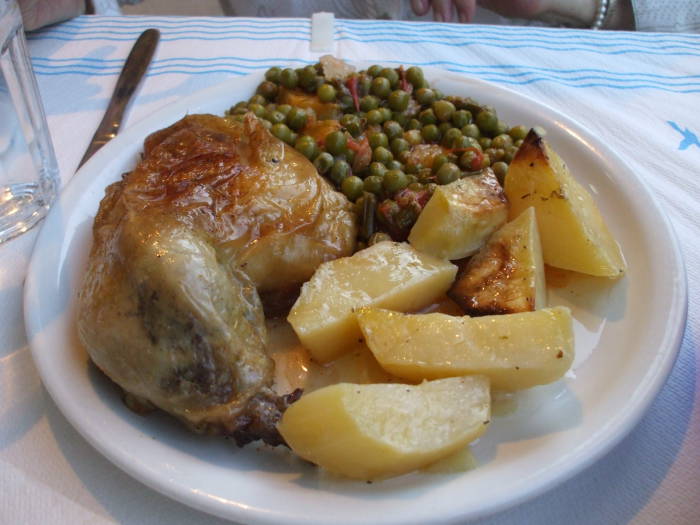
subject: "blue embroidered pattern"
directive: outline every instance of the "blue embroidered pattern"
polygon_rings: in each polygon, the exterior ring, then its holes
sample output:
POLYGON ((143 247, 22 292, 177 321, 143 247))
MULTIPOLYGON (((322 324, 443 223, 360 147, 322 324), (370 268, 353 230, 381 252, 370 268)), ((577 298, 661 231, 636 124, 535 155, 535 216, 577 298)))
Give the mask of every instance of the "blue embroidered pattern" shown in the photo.
POLYGON ((688 148, 693 145, 700 147, 700 141, 695 133, 694 133, 687 128, 683 129, 676 123, 672 121, 666 121, 670 126, 681 134, 683 138, 678 147, 679 150, 684 150, 688 148))

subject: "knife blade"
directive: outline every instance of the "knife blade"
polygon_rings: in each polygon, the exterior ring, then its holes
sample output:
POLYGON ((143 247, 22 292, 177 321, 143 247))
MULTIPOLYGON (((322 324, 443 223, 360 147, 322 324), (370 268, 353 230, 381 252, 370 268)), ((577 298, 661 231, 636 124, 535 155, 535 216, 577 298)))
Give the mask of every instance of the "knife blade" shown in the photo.
POLYGON ((120 128, 123 117, 131 99, 149 66, 159 41, 160 33, 157 29, 148 29, 141 34, 132 48, 125 62, 102 120, 96 130, 78 167, 82 166, 94 153, 110 140, 116 136, 120 128))

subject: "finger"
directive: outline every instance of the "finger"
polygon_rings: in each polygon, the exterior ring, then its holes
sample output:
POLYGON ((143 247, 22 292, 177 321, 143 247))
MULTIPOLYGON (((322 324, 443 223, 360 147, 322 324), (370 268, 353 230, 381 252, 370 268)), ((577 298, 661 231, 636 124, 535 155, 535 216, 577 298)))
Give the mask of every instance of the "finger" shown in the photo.
POLYGON ((443 22, 451 22, 452 18, 452 14, 453 6, 452 0, 432 0, 433 12, 433 16, 436 21, 443 22))
POLYGON ((547 9, 547 5, 551 2, 547 0, 479 0, 478 3, 485 8, 493 11, 503 16, 529 19, 534 17, 547 9))
POLYGON ((425 15, 429 11, 431 4, 431 0, 411 0, 411 6, 413 11, 416 15, 421 16, 425 15))
POLYGON ((473 19, 476 8, 476 0, 454 0, 455 5, 459 22, 464 23, 468 23, 473 19))

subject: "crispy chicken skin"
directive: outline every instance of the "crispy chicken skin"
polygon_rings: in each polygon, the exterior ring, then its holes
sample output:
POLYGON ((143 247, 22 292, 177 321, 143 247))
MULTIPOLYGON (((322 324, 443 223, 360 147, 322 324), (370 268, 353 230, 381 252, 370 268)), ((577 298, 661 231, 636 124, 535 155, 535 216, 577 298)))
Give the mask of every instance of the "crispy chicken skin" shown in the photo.
POLYGON ((275 138, 251 115, 242 124, 212 115, 191 115, 146 138, 143 157, 135 169, 107 188, 93 225, 93 242, 86 274, 79 293, 78 334, 94 363, 126 392, 132 401, 157 407, 176 416, 197 431, 230 435, 240 444, 261 438, 274 445, 282 442, 273 425, 295 394, 280 397, 272 391, 273 363, 266 353, 267 338, 261 294, 285 304, 321 262, 352 253, 356 236, 354 215, 346 198, 333 190, 304 157, 275 138))

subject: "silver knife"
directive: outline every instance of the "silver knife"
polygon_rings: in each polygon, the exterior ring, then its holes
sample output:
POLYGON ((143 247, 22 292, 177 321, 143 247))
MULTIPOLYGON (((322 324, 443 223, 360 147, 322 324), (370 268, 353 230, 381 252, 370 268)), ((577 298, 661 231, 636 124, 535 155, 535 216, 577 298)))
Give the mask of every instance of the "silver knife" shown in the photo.
POLYGON ((126 60, 121 72, 104 116, 97 129, 78 167, 82 166, 91 156, 118 133, 125 111, 142 78, 147 70, 159 41, 160 33, 157 29, 148 29, 141 34, 135 43, 126 60))

